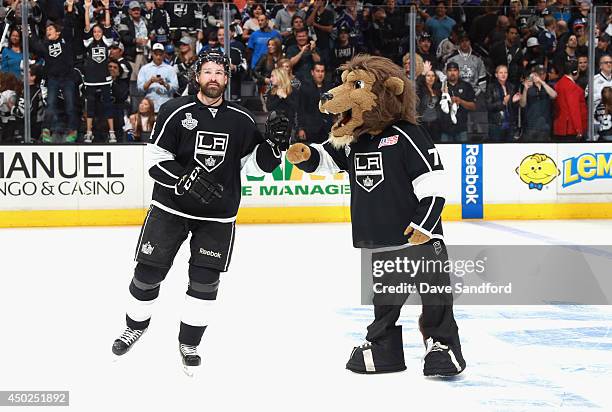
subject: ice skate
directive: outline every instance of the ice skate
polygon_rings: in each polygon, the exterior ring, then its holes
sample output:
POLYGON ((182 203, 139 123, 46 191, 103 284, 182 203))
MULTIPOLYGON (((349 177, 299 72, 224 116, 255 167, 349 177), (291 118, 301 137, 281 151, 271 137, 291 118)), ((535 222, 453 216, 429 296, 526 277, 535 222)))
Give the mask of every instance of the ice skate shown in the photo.
POLYGON ((426 352, 423 361, 423 372, 425 376, 438 377, 445 377, 457 375, 464 370, 466 365, 461 353, 460 349, 450 347, 432 339, 433 338, 428 338, 425 343, 426 345, 426 352))
POLYGON ((351 356, 345 368, 357 373, 372 374, 380 373, 398 372, 406 369, 404 358, 401 326, 395 326, 387 336, 372 342, 367 341, 363 344, 353 349, 351 356))
POLYGON ((183 368, 184 373, 189 377, 193 377, 195 372, 197 368, 201 363, 201 359, 197 352, 197 346, 183 344, 179 344, 179 350, 181 357, 183 368))
POLYGON ((129 351, 134 344, 144 333, 148 329, 139 330, 135 330, 127 327, 120 337, 115 340, 112 347, 112 352, 118 357, 123 355, 129 351))

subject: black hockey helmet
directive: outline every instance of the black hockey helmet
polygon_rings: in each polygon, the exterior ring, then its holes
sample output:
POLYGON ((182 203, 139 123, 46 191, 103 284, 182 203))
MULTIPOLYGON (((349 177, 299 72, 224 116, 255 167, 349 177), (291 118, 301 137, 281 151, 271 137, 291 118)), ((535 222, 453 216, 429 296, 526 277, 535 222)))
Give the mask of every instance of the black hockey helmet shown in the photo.
POLYGON ((198 58, 193 67, 197 78, 203 65, 208 62, 213 62, 223 66, 225 72, 229 77, 230 71, 230 62, 227 56, 217 49, 211 49, 203 51, 199 54, 198 58))

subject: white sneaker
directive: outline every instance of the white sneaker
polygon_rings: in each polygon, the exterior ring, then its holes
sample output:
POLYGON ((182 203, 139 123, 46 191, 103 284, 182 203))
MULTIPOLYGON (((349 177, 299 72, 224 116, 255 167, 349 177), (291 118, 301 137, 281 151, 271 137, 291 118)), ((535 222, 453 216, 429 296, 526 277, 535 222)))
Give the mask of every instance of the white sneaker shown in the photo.
POLYGON ((117 141, 117 139, 114 131, 109 131, 109 143, 116 143, 117 141))
POLYGON ((87 143, 92 143, 93 139, 93 133, 90 131, 89 131, 85 133, 84 138, 84 142, 87 143))

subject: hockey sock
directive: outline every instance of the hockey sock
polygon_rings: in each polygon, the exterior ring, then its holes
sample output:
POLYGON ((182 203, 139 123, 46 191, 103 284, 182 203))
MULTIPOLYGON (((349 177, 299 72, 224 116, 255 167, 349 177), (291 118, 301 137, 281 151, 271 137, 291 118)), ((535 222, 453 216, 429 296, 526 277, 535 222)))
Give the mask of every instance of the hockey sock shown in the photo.
POLYGON ((128 308, 126 312, 126 320, 127 326, 133 329, 144 329, 148 327, 150 321, 152 310, 152 306, 159 294, 160 284, 165 277, 169 269, 167 268, 160 268, 138 263, 135 269, 133 278, 129 287, 130 294, 128 302, 128 308))
POLYGON ((219 283, 219 271, 217 270, 190 265, 189 270, 189 285, 186 294, 181 319, 179 338, 180 343, 197 346, 201 341, 204 332, 210 320, 216 299, 219 283))

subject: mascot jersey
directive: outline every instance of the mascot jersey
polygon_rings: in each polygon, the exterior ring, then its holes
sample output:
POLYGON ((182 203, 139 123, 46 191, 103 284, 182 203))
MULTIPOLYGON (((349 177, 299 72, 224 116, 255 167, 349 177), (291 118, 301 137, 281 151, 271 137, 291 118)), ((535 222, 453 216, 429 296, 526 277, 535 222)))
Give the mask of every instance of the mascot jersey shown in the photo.
POLYGON ((403 233, 408 224, 432 238, 443 239, 441 215, 445 201, 442 190, 443 168, 437 151, 427 132, 421 127, 405 121, 400 121, 388 127, 381 133, 375 136, 364 134, 357 141, 337 150, 329 143, 310 145, 312 154, 309 159, 297 165, 305 172, 319 174, 345 171, 349 173, 351 189, 351 210, 353 241, 354 246, 360 248, 371 248, 403 245, 407 243, 407 238, 403 233))

